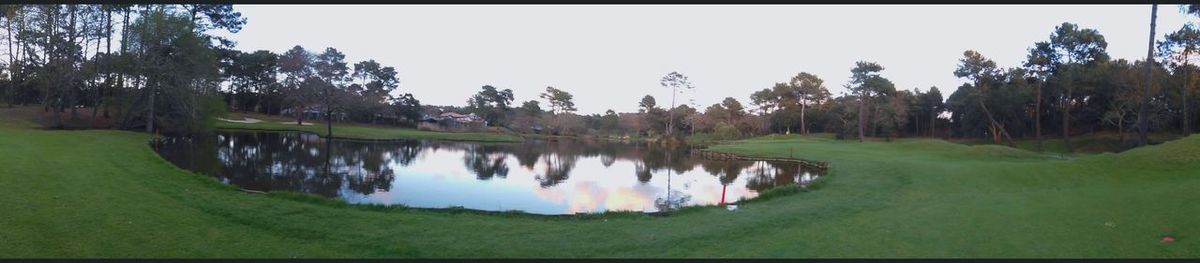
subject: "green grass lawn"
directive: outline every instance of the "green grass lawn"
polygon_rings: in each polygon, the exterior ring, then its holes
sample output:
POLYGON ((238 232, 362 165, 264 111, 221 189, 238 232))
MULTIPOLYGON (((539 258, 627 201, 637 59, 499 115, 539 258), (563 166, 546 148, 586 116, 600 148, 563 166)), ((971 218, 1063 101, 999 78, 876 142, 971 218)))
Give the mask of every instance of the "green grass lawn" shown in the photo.
POLYGON ((665 218, 626 213, 569 218, 445 212, 353 206, 286 193, 258 194, 243 193, 205 177, 176 168, 153 153, 147 145, 148 134, 112 130, 52 131, 36 129, 31 122, 10 118, 0 111, 0 257, 1177 257, 1200 257, 1200 135, 1116 154, 1087 155, 1067 160, 999 146, 967 146, 938 140, 906 139, 890 142, 837 141, 823 136, 773 136, 715 145, 716 150, 756 156, 797 157, 831 162, 830 174, 816 190, 745 203, 735 213, 714 207, 690 209, 665 218), (1174 235, 1179 241, 1169 244, 1159 243, 1161 235, 1174 235))
MULTIPOLYGON (((371 125, 342 123, 334 123, 333 128, 333 137, 356 139, 427 139, 494 142, 520 142, 521 138, 512 134, 488 132, 443 132, 425 131, 413 129, 371 125)), ((300 131, 316 133, 324 137, 327 132, 326 124, 317 120, 305 120, 305 122, 312 122, 313 125, 297 125, 294 119, 290 120, 266 115, 256 114, 245 116, 258 119, 263 121, 256 123, 240 123, 217 120, 216 127, 220 129, 239 129, 300 131)))

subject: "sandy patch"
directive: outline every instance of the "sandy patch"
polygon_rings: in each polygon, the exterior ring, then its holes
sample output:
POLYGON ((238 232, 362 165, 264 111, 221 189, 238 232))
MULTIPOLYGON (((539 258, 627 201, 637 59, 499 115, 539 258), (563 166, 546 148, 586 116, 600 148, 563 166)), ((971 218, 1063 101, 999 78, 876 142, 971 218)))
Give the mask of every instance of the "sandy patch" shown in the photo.
POLYGON ((242 120, 236 120, 221 118, 217 118, 220 120, 229 122, 242 123, 256 123, 261 122, 261 120, 250 118, 245 118, 242 120))

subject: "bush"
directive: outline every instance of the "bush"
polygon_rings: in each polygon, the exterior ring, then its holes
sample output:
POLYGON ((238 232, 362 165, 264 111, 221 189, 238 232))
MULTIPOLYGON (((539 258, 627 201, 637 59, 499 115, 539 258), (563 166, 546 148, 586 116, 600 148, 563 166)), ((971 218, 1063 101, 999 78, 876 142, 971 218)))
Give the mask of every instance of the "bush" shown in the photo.
POLYGON ((426 131, 443 132, 444 130, 440 125, 426 122, 422 122, 417 125, 417 129, 421 131, 426 131))
POLYGON ((216 122, 216 118, 225 115, 227 112, 227 106, 222 97, 218 95, 208 95, 199 97, 199 103, 200 115, 193 127, 192 132, 205 133, 215 130, 216 122))
POLYGON ((727 123, 719 123, 715 125, 713 135, 713 139, 720 140, 732 140, 740 138, 741 135, 737 128, 727 123))

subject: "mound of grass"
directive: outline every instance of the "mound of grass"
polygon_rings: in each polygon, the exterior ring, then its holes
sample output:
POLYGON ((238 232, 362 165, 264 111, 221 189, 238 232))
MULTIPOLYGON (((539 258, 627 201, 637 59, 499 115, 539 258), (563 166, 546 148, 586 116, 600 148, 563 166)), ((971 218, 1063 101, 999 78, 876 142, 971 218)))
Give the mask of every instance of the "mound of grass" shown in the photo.
POLYGON ((1026 150, 996 145, 976 145, 967 147, 966 154, 989 158, 1014 158, 1018 159, 1025 158, 1032 158, 1030 159, 1042 158, 1041 155, 1026 150))
MULTIPOLYGON (((1104 153, 1117 153, 1136 147, 1136 134, 1131 133, 1127 134, 1123 138, 1114 132, 1096 132, 1072 137, 1072 143, 1074 150, 1074 155, 1104 153)), ((1064 140, 1060 137, 1044 137, 1042 143, 1042 152, 1063 154, 1065 156, 1067 152, 1064 140)), ((1177 139, 1180 139, 1180 135, 1169 133, 1155 133, 1148 136, 1149 140, 1151 144, 1156 144, 1177 139)), ((1037 141, 1032 138, 1021 138, 1015 140, 1016 147, 1022 149, 1033 151, 1037 151, 1037 141)), ((957 142, 973 145, 995 144, 992 140, 963 139, 956 139, 957 142)))
POLYGON ((1183 166, 1194 167, 1200 164, 1200 135, 1193 135, 1188 137, 1166 143, 1137 148, 1126 151, 1116 155, 1117 159, 1125 162, 1134 163, 1153 163, 1166 166, 1183 166))

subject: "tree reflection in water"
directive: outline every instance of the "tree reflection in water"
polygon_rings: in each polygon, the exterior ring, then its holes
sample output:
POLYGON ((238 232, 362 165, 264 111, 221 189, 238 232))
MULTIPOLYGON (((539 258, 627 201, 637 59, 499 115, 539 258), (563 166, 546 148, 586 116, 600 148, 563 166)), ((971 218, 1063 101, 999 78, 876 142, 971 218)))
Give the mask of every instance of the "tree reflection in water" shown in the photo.
POLYGON ((558 184, 567 179, 571 170, 574 168, 576 159, 575 157, 556 153, 544 156, 546 166, 544 172, 536 177, 539 182, 541 187, 550 187, 558 184))
POLYGON ((466 145, 463 160, 465 166, 474 173, 479 180, 488 180, 495 176, 503 177, 507 177, 509 169, 505 161, 508 154, 497 151, 496 146, 482 145, 466 145))
MULTIPOLYGON (((183 168, 217 177, 222 181, 243 188, 262 191, 279 190, 307 192, 329 197, 348 196, 370 197, 379 194, 392 196, 421 195, 425 197, 393 200, 437 200, 437 196, 484 196, 492 188, 536 192, 547 207, 565 203, 565 198, 576 202, 599 202, 577 206, 591 209, 657 209, 667 211, 686 205, 724 203, 727 194, 734 198, 751 198, 761 191, 777 186, 808 183, 822 173, 795 162, 779 161, 709 160, 694 155, 688 147, 670 147, 647 143, 627 143, 573 139, 531 140, 521 143, 491 144, 460 142, 403 140, 389 141, 326 140, 308 133, 240 132, 223 131, 213 135, 190 138, 168 138, 157 150, 164 158, 183 168), (470 180, 453 182, 459 184, 476 182, 480 185, 449 188, 431 184, 450 182, 410 179, 425 176, 451 176, 464 173, 470 180), (591 189, 585 194, 574 189, 591 189), (405 184, 422 184, 405 188, 405 184), (557 187, 565 183, 571 187, 557 187)), ((486 197, 489 204, 503 202, 506 207, 519 206, 504 195, 486 197)), ((383 201, 404 203, 416 201, 383 201)), ((445 203, 426 201, 441 206, 445 203)))
POLYGON ((750 171, 753 176, 747 180, 747 188, 758 191, 766 190, 771 188, 785 185, 798 184, 802 187, 806 187, 813 180, 817 177, 813 175, 823 174, 824 172, 819 169, 803 165, 795 162, 779 161, 756 161, 754 166, 750 171))
POLYGON ((691 195, 685 192, 677 190, 669 190, 666 198, 661 197, 654 199, 654 204, 658 212, 669 212, 677 210, 682 207, 690 201, 692 197, 691 195))

